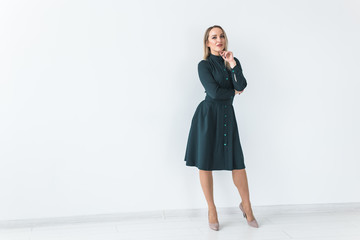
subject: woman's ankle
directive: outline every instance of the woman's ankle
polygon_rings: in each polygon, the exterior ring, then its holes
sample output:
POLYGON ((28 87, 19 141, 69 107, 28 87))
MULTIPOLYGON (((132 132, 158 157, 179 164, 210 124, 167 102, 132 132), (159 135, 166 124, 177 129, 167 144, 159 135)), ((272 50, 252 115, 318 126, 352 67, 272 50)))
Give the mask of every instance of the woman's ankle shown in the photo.
POLYGON ((208 210, 210 211, 214 211, 215 210, 216 212, 216 206, 214 205, 210 206, 208 206, 208 210))

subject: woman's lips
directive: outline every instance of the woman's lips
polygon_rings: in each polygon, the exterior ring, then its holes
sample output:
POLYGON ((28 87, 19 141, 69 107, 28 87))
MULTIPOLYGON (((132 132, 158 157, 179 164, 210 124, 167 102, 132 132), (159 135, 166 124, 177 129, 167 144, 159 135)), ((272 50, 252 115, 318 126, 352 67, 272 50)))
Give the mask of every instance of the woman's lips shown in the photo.
POLYGON ((216 46, 220 47, 223 46, 221 45, 223 44, 220 44, 216 46))

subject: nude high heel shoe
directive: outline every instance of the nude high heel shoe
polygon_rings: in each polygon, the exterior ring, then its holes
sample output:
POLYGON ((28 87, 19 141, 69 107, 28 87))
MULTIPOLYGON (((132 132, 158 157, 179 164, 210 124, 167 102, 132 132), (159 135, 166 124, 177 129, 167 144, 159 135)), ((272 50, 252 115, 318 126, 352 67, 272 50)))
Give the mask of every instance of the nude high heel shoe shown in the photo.
POLYGON ((219 229, 219 223, 209 223, 209 227, 213 230, 218 231, 219 229))
MULTIPOLYGON (((209 227, 213 230, 218 231, 219 229, 219 223, 210 223, 209 221, 209 227)), ((208 211, 208 215, 209 217, 209 213, 208 211)))
POLYGON ((244 218, 246 218, 248 225, 255 228, 259 228, 259 226, 255 218, 253 219, 255 220, 249 221, 248 221, 246 217, 246 212, 245 214, 244 210, 242 206, 242 203, 240 203, 239 207, 243 214, 244 218))

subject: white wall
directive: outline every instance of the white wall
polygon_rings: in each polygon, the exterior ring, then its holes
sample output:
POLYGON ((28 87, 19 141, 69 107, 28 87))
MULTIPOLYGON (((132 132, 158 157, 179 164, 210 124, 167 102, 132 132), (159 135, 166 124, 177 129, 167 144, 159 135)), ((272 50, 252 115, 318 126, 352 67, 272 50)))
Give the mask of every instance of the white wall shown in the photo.
MULTIPOLYGON (((249 181, 252 205, 352 202, 360 201, 360 192, 353 188, 360 181, 358 144, 360 136, 359 83, 360 42, 359 23, 360 4, 357 0, 277 1, 129 1, 18 1, 0 1, 0 220, 34 218, 169 209, 206 208, 206 203, 200 186, 197 168, 185 167, 184 156, 191 119, 198 104, 206 96, 197 74, 197 64, 202 58, 202 38, 207 27, 216 24, 223 26, 229 38, 229 49, 241 62, 248 85, 247 89, 235 98, 234 103, 249 181)), ((214 173, 215 201, 218 207, 237 206, 240 198, 231 178, 231 172, 219 171, 214 173)))

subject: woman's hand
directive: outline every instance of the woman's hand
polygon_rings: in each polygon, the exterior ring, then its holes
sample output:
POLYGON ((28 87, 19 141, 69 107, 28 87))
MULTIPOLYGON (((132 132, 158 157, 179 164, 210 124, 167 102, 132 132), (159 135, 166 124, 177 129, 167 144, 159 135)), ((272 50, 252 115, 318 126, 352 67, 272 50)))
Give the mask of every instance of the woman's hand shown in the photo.
POLYGON ((230 62, 234 61, 233 54, 231 51, 220 51, 219 53, 223 58, 224 60, 230 62))
POLYGON ((235 89, 234 88, 235 92, 235 95, 238 94, 240 95, 244 90, 240 91, 238 91, 235 89))
POLYGON ((220 51, 219 53, 222 57, 224 60, 225 61, 229 62, 231 68, 234 68, 236 66, 236 62, 233 56, 233 53, 230 51, 220 51))

